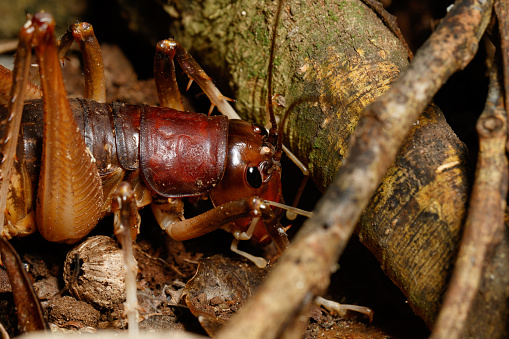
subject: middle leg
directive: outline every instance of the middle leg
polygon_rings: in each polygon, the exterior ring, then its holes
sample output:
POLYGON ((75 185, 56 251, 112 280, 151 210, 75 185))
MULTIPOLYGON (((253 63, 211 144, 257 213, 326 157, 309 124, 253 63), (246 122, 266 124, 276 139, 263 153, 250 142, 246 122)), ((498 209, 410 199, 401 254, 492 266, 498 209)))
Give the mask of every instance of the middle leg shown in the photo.
POLYGON ((177 106, 180 101, 180 96, 174 74, 175 72, 173 58, 176 58, 184 71, 188 75, 190 79, 188 86, 189 87, 193 81, 197 83, 211 101, 211 106, 208 113, 210 116, 215 106, 224 115, 228 116, 229 119, 241 119, 239 116, 228 102, 233 100, 223 95, 214 84, 211 79, 188 52, 177 42, 172 39, 167 39, 158 43, 156 51, 155 74, 157 88, 161 106, 169 107, 174 109, 183 110, 177 106))

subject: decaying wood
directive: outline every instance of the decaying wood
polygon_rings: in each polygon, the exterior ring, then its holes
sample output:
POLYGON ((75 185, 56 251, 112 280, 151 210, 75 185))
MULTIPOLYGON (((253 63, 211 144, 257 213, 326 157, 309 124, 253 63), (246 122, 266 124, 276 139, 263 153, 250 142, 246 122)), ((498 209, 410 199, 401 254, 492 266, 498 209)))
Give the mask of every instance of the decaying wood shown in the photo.
POLYGON ((406 296, 414 311, 430 326, 439 310, 441 300, 455 255, 466 208, 469 175, 467 151, 444 122, 440 111, 435 105, 430 105, 419 118, 403 144, 395 161, 376 190, 360 220, 357 230, 360 239, 376 257, 385 271, 406 296))
POLYGON ((258 294, 238 313, 234 322, 220 333, 219 338, 236 338, 241 336, 255 338, 275 337, 298 310, 312 301, 315 295, 323 293, 328 284, 330 272, 353 232, 357 220, 386 171, 394 160, 405 136, 436 91, 452 73, 466 66, 476 52, 479 40, 490 18, 492 2, 463 1, 457 3, 427 42, 419 51, 410 65, 387 92, 365 110, 365 114, 360 120, 346 160, 316 209, 316 214, 306 222, 290 248, 282 256, 279 264, 261 287, 258 294))

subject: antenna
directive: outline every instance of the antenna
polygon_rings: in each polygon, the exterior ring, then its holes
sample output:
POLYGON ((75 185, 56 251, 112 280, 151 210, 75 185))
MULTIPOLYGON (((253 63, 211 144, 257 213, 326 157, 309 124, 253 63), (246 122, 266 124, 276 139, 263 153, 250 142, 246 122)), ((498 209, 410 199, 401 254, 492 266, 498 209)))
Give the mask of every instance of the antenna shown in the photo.
POLYGON ((267 105, 268 111, 270 119, 271 127, 269 131, 269 141, 272 145, 276 145, 278 137, 277 138, 278 129, 273 107, 272 96, 272 86, 273 70, 275 50, 275 44, 277 32, 277 28, 279 24, 279 20, 281 15, 283 0, 279 0, 274 26, 272 34, 272 40, 271 45, 269 62, 268 69, 268 87, 267 94, 268 92, 267 105))

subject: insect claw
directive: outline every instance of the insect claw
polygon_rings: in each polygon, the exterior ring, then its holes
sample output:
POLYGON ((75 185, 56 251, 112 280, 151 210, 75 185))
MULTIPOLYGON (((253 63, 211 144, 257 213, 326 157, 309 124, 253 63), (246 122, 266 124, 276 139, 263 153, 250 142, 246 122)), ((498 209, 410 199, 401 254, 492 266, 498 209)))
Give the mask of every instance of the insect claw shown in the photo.
POLYGON ((265 268, 267 265, 267 261, 263 258, 254 256, 237 248, 239 241, 240 240, 234 239, 233 240, 230 248, 232 252, 236 253, 244 257, 252 262, 259 268, 265 268))
POLYGON ((220 95, 220 99, 221 99, 232 102, 236 102, 236 100, 225 96, 224 95, 220 95))
POLYGON ((272 96, 272 104, 275 106, 282 107, 287 108, 286 101, 285 97, 280 94, 276 94, 272 96))
MULTIPOLYGON (((66 56, 65 56, 61 58, 60 61, 62 65, 62 66, 66 63, 64 62, 70 61, 70 58, 66 56)), ((32 65, 35 66, 39 64, 34 64, 36 65, 32 65)))
POLYGON ((270 235, 266 234, 262 236, 259 241, 261 243, 263 243, 269 236, 270 235))
POLYGON ((322 306, 330 312, 338 315, 342 317, 345 316, 347 311, 352 311, 357 312, 363 314, 368 317, 370 325, 372 323, 373 319, 374 312, 370 308, 363 306, 354 305, 342 304, 320 297, 316 297, 315 302, 318 306, 322 306))
POLYGON ((190 78, 186 88, 186 91, 188 91, 192 84, 194 80, 191 78, 190 78))
POLYGON ((208 116, 210 116, 214 109, 214 107, 217 107, 213 104, 212 103, 208 112, 208 116))

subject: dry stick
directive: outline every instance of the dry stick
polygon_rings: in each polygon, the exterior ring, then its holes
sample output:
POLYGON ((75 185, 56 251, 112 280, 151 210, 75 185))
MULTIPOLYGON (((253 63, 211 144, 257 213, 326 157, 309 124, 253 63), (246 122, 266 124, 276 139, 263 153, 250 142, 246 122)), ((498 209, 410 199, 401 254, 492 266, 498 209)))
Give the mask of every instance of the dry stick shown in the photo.
POLYGON ((500 241, 504 227, 504 213, 506 204, 508 171, 508 163, 505 153, 507 122, 502 90, 498 77, 498 68, 493 64, 490 76, 490 87, 485 108, 477 123, 477 131, 479 135, 479 151, 475 181, 470 200, 470 204, 464 232, 453 275, 431 337, 435 339, 443 338, 452 339, 461 337, 465 328, 468 314, 473 311, 475 298, 478 293, 485 263, 489 262, 494 248, 500 241))
POLYGON ((126 299, 124 312, 128 318, 128 329, 129 337, 138 337, 139 333, 138 326, 138 312, 137 285, 136 281, 137 267, 133 252, 133 245, 132 247, 133 238, 132 234, 138 223, 138 215, 134 193, 130 184, 126 182, 122 182, 117 189, 114 199, 115 219, 115 234, 121 244, 124 256, 126 299))
POLYGON ((366 109, 365 116, 361 118, 348 158, 330 187, 317 207, 316 214, 305 223, 292 245, 282 256, 279 263, 253 297, 224 329, 219 332, 217 338, 274 338, 283 331, 282 327, 304 306, 311 302, 315 296, 323 293, 329 283, 329 276, 348 241, 362 212, 385 172, 394 160, 401 143, 415 121, 436 92, 452 73, 466 66, 476 52, 479 40, 490 18, 493 1, 466 0, 455 5, 430 38, 418 52, 409 67, 382 97, 366 109))
POLYGON ((504 80, 503 82, 504 88, 505 106, 506 112, 509 112, 509 17, 508 13, 509 9, 509 0, 496 0, 494 6, 499 25, 499 31, 501 50, 504 80))
POLYGON ((39 300, 31 282, 18 254, 12 246, 4 237, 0 235, 0 256, 5 266, 12 288, 12 293, 16 307, 18 322, 18 328, 21 334, 32 331, 40 331, 48 329, 39 300))

